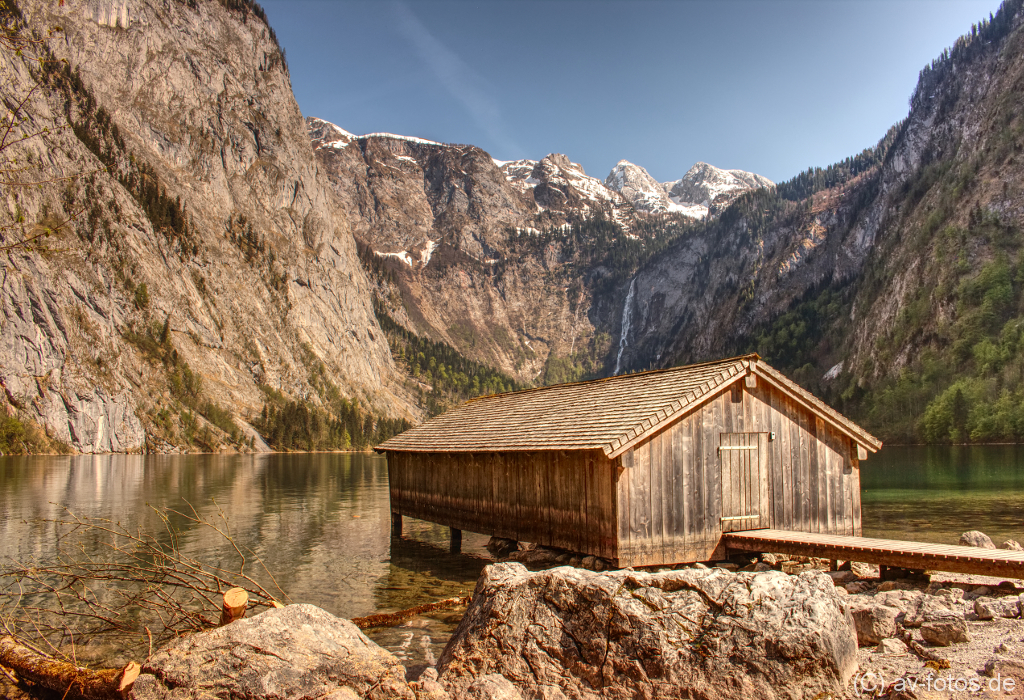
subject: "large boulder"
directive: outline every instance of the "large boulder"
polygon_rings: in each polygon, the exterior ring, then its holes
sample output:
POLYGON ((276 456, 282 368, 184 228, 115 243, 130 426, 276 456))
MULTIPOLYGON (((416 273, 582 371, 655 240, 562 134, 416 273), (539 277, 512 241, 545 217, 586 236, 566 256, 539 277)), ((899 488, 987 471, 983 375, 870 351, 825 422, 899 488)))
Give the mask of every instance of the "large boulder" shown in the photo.
POLYGON ((857 668, 857 639, 852 622, 830 578, 819 571, 790 576, 777 572, 730 573, 721 569, 690 569, 655 573, 624 571, 597 573, 565 567, 532 573, 519 563, 503 563, 486 567, 464 618, 439 661, 440 679, 453 697, 460 697, 477 678, 497 672, 513 683, 525 697, 566 697, 580 700, 671 697, 769 699, 811 698, 840 693, 857 668))
POLYGON ((266 698, 285 700, 330 697, 334 700, 365 698, 372 700, 414 700, 414 694, 405 679, 405 670, 395 657, 371 641, 351 622, 336 617, 312 605, 290 605, 235 622, 217 629, 180 638, 152 656, 145 664, 131 694, 133 700, 255 700, 266 698))
POLYGON ((970 546, 988 549, 997 549, 990 537, 983 533, 977 530, 964 532, 959 539, 960 546, 970 546))

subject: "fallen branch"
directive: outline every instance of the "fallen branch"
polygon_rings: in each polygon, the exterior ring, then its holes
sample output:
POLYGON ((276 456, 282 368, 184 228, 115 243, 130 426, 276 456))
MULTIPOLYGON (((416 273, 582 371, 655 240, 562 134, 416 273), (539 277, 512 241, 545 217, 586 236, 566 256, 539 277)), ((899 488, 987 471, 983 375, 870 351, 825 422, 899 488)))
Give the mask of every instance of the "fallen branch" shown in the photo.
POLYGON ((141 669, 138 663, 131 662, 122 669, 89 670, 71 663, 57 660, 32 650, 21 644, 13 636, 0 636, 0 664, 12 671, 21 679, 75 700, 117 700, 127 697, 141 669))
POLYGON ((470 601, 470 597, 456 597, 442 600, 391 613, 381 613, 359 618, 354 618, 350 621, 362 630, 374 628, 396 626, 414 617, 425 613, 448 609, 460 606, 467 605, 470 601))
POLYGON ((897 625, 897 633, 900 638, 919 658, 938 670, 951 668, 950 662, 940 655, 926 648, 915 640, 912 635, 906 628, 901 625, 897 625))

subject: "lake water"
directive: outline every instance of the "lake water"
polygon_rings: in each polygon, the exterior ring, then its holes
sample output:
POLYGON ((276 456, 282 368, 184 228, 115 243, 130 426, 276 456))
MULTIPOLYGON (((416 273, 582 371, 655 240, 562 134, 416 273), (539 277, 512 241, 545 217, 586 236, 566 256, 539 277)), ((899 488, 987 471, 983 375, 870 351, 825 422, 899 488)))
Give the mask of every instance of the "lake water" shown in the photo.
MULTIPOLYGON (((386 464, 381 456, 360 454, 297 454, 287 455, 0 457, 0 558, 41 561, 52 555, 56 528, 50 521, 67 516, 64 507, 79 515, 113 520, 157 534, 164 526, 154 508, 195 508, 204 518, 215 519, 223 512, 236 540, 259 555, 292 602, 308 602, 347 618, 412 607, 452 596, 470 594, 483 566, 489 561, 485 536, 464 533, 462 555, 448 554, 447 528, 406 518, 403 539, 391 539, 386 464)), ((887 447, 862 464, 863 535, 953 543, 965 529, 981 529, 999 543, 1008 538, 1024 541, 1024 449, 1013 447, 919 448, 887 447)), ((369 635, 409 665, 434 662, 458 622, 459 610, 430 615, 400 627, 371 631, 369 635)), ((230 561, 231 550, 211 529, 193 526, 183 518, 172 518, 172 524, 183 532, 178 545, 183 552, 213 565, 230 561)))
POLYGON ((977 529, 988 534, 997 546, 1009 538, 1024 543, 1024 446, 964 446, 886 447, 861 464, 862 518, 864 536, 914 540, 957 545, 961 532, 977 529))

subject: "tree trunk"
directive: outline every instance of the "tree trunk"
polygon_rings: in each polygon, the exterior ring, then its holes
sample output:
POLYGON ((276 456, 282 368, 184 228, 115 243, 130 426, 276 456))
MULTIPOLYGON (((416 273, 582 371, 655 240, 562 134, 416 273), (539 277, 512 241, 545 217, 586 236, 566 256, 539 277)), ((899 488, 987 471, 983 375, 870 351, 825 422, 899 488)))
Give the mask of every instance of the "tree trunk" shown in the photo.
POLYGON ((220 626, 226 625, 245 616, 248 600, 248 594, 244 589, 235 587, 224 593, 223 598, 223 602, 222 613, 220 621, 220 626))
POLYGON ((0 664, 14 672, 21 679, 61 694, 66 698, 80 700, 118 700, 127 697, 141 669, 138 663, 131 662, 122 669, 90 670, 40 654, 22 645, 12 636, 0 636, 0 664))

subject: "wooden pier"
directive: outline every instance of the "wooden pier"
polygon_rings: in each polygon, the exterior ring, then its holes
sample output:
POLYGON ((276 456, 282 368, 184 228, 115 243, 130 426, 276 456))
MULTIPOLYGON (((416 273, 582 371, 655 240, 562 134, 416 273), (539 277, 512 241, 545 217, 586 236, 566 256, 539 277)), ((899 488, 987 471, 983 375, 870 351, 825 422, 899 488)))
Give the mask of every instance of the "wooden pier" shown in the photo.
POLYGON ((871 538, 810 533, 772 529, 760 529, 723 533, 721 543, 726 549, 732 551, 767 552, 827 559, 871 563, 886 567, 940 571, 1024 579, 1024 552, 871 538))

